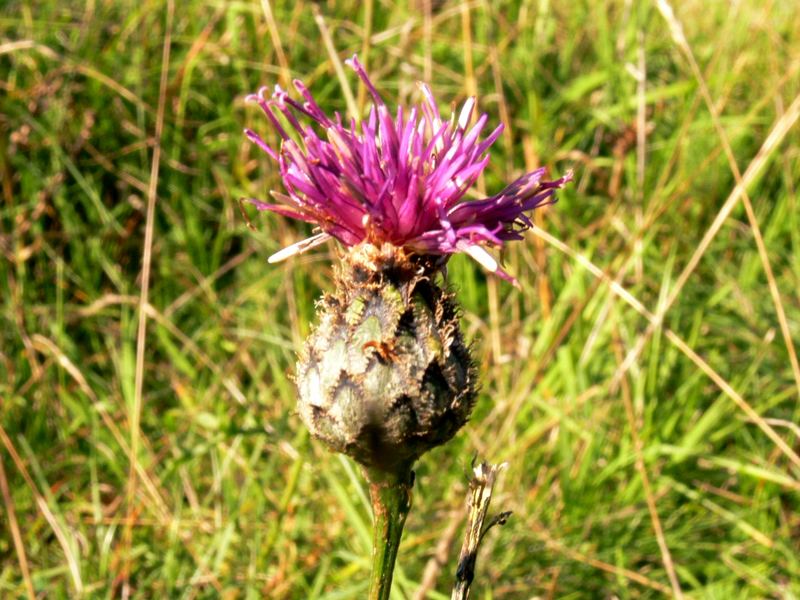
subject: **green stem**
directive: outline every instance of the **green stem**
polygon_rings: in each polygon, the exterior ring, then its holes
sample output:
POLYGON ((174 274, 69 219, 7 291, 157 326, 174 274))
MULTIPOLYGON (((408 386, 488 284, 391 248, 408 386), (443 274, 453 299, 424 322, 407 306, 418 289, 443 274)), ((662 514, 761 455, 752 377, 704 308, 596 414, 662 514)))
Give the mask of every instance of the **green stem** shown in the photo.
POLYGON ((394 568, 403 529, 412 501, 413 471, 406 467, 395 473, 388 473, 376 470, 364 470, 368 480, 374 517, 372 560, 372 572, 370 577, 369 600, 389 600, 394 568))

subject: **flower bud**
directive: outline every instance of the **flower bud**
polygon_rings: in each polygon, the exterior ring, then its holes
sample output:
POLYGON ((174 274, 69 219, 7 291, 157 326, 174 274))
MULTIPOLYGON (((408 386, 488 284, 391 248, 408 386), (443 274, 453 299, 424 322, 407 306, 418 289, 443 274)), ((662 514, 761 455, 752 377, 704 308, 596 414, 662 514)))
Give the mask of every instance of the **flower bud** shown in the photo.
POLYGON ((335 276, 336 293, 324 295, 318 307, 319 322, 306 342, 297 366, 298 408, 301 417, 313 435, 332 449, 347 454, 369 469, 392 471, 408 468, 424 452, 449 440, 465 424, 474 405, 476 372, 458 322, 459 312, 452 295, 433 281, 437 270, 428 257, 418 257, 388 243, 378 246, 364 243, 350 248, 335 276))

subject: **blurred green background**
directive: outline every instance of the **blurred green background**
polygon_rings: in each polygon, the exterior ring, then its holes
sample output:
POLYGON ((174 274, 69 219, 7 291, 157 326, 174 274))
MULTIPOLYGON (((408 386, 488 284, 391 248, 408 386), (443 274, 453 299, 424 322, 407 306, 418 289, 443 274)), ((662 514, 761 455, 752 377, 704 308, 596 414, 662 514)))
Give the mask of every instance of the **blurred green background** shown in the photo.
MULTIPOLYGON (((306 226, 244 208, 256 231, 250 231, 237 199, 280 187, 275 166, 240 133, 246 125, 276 141, 260 110, 242 102, 247 92, 300 76, 327 110, 349 110, 335 64, 357 51, 390 104, 417 102, 416 80, 429 81, 444 109, 476 92, 491 124, 507 123, 483 182, 488 193, 537 165, 577 174, 556 205, 538 212, 540 230, 504 252, 504 262, 523 284, 519 292, 463 257, 451 259, 450 278, 464 306, 463 324, 483 371, 483 387, 473 419, 454 441, 419 461, 414 504, 400 553, 393 598, 448 599, 462 533, 463 505, 472 455, 509 464, 498 485, 492 509, 515 511, 507 525, 491 530, 479 558, 475 598, 797 598, 800 593, 800 374, 792 347, 800 342, 800 133, 800 6, 794 1, 642 1, 587 0, 294 2, 5 0, 0 7, 0 491, 0 598, 364 598, 369 567, 370 512, 362 479, 352 464, 309 440, 296 414, 290 372, 321 292, 330 288, 331 247, 270 266, 265 257, 308 234, 306 226)), ((360 111, 366 95, 347 68, 344 81, 360 111)))

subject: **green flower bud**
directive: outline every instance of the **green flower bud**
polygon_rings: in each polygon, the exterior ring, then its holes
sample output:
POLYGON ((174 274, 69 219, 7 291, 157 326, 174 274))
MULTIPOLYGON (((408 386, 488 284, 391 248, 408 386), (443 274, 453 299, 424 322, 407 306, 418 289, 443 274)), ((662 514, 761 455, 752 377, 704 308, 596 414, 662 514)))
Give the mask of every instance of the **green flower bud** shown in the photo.
POLYGON ((324 295, 318 306, 319 322, 306 342, 297 366, 298 408, 301 417, 313 435, 333 450, 347 454, 369 469, 392 471, 408 468, 424 452, 451 439, 467 420, 474 404, 476 380, 475 369, 458 323, 459 312, 452 294, 439 287, 434 280, 436 269, 429 259, 417 257, 389 244, 378 247, 365 243, 350 249, 335 275, 336 293, 324 295))

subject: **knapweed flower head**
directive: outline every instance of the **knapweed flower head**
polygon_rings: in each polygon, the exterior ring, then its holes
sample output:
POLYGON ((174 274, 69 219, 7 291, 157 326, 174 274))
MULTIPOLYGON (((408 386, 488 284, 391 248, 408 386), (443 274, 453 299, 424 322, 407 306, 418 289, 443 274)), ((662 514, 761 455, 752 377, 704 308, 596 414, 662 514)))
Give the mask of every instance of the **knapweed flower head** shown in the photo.
POLYGON ((521 232, 533 225, 526 212, 554 201, 554 192, 572 178, 570 173, 554 181, 546 181, 544 167, 524 175, 497 194, 481 200, 466 200, 465 195, 489 163, 489 150, 504 129, 502 124, 481 139, 489 117, 484 113, 470 126, 476 103, 475 97, 466 100, 460 110, 444 121, 429 86, 420 83, 423 102, 407 111, 399 106, 395 114, 390 111, 356 57, 347 61, 365 84, 375 102, 366 119, 359 124, 352 120, 346 124, 337 112, 331 119, 321 108, 301 81, 293 82, 303 101, 296 100, 278 86, 268 98, 266 87, 247 98, 259 104, 281 138, 280 149, 273 149, 254 131, 246 129, 245 134, 278 163, 287 194, 271 192, 278 204, 249 199, 256 207, 313 224, 320 232, 270 257, 275 262, 334 238, 350 248, 365 242, 378 247, 387 243, 419 255, 440 257, 439 265, 451 254, 462 251, 507 280, 514 281, 485 249, 485 245, 500 247, 505 241, 522 239, 521 232))
POLYGON ((271 95, 264 89, 247 98, 259 104, 280 137, 280 148, 274 148, 253 131, 245 130, 248 137, 278 163, 286 193, 273 192, 276 204, 250 199, 259 208, 313 224, 316 234, 271 256, 271 263, 335 238, 348 248, 334 273, 334 292, 324 294, 317 306, 317 323, 304 345, 296 367, 299 415, 314 436, 335 451, 346 453, 372 473, 405 474, 422 453, 449 440, 467 422, 477 396, 477 372, 459 322, 460 310, 454 294, 437 276, 450 255, 462 251, 505 279, 512 280, 485 248, 518 239, 533 224, 526 212, 554 201, 554 192, 570 179, 570 175, 548 182, 543 168, 524 175, 493 196, 479 200, 465 198, 489 162, 489 149, 502 133, 502 125, 483 136, 489 118, 483 113, 472 123, 476 100, 471 97, 445 121, 428 86, 421 84, 422 102, 409 110, 390 111, 355 56, 348 62, 368 88, 374 102, 365 120, 345 122, 339 114, 327 115, 300 81, 293 82, 301 98, 296 100, 278 86, 271 95))

